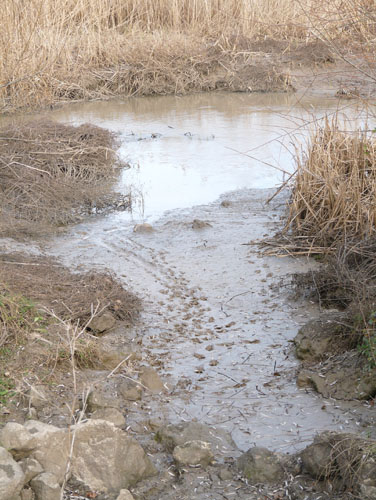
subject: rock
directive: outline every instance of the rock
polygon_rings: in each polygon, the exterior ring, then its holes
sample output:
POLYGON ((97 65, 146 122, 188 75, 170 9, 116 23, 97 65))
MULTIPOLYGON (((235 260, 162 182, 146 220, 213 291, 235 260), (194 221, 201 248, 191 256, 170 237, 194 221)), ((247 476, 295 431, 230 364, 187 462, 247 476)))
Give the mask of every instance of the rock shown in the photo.
POLYGON ((24 426, 18 423, 12 422, 8 422, 4 427, 1 432, 0 439, 0 444, 14 455, 18 459, 28 455, 37 445, 37 441, 34 435, 29 432, 24 426))
POLYGON ((0 498, 5 500, 10 499, 19 495, 24 484, 25 480, 25 476, 19 464, 15 461, 10 453, 4 448, 0 447, 0 498))
POLYGON ((199 230, 197 229, 202 229, 211 227, 213 226, 209 223, 208 222, 197 219, 194 219, 192 223, 192 229, 199 230))
POLYGON ((35 496, 35 500, 56 500, 60 498, 60 494, 61 490, 57 478, 53 474, 48 472, 44 472, 35 478, 31 482, 31 487, 34 492, 35 496))
POLYGON ((219 471, 218 475, 221 480, 223 481, 228 480, 232 480, 233 478, 233 474, 229 469, 225 468, 221 468, 219 471))
POLYGON ((91 321, 88 326, 94 333, 103 333, 113 328, 116 323, 116 319, 110 311, 105 311, 98 316, 94 317, 91 321))
POLYGON ((137 401, 141 399, 142 395, 142 388, 140 384, 132 380, 126 379, 122 379, 117 383, 117 388, 119 395, 124 399, 130 401, 137 401))
POLYGON ((376 393, 376 369, 367 369, 365 359, 355 350, 334 356, 327 360, 321 363, 317 369, 301 369, 298 378, 298 385, 311 385, 318 392, 326 398, 330 397, 343 400, 364 399, 368 399, 376 393))
POLYGON ((142 223, 144 224, 136 224, 133 229, 133 232, 140 233, 150 233, 154 231, 154 229, 152 225, 147 223, 142 223))
POLYGON ((210 427, 196 422, 186 422, 179 424, 171 424, 161 427, 156 434, 156 440, 162 443, 170 453, 177 446, 181 446, 190 441, 202 441, 210 443, 212 450, 216 456, 219 455, 226 455, 231 456, 238 450, 232 439, 230 434, 223 430, 214 427, 210 427))
POLYGON ((109 422, 98 420, 90 420, 89 422, 73 426, 72 430, 75 434, 74 452, 72 462, 72 472, 75 478, 87 485, 90 489, 106 492, 112 490, 118 491, 123 488, 127 488, 135 484, 139 481, 155 474, 156 470, 140 445, 132 438, 109 422))
POLYGON ((177 464, 180 466, 188 465, 193 466, 200 465, 204 467, 208 466, 213 461, 214 457, 210 447, 210 444, 206 442, 197 440, 195 441, 189 441, 181 446, 176 446, 173 451, 173 456, 177 464))
POLYGON ((272 484, 282 480, 284 473, 283 460, 281 455, 273 452, 265 448, 259 447, 252 447, 247 452, 240 456, 237 462, 237 467, 241 472, 252 484, 263 483, 268 483, 272 484))
POLYGON ((148 389, 153 393, 159 393, 166 390, 166 389, 162 381, 157 372, 153 368, 149 367, 144 367, 141 372, 140 377, 140 382, 148 389))
POLYGON ((25 475, 25 484, 29 483, 33 478, 42 473, 43 473, 43 469, 41 465, 38 461, 33 458, 25 458, 18 463, 21 467, 25 475))
POLYGON ((328 355, 335 354, 354 348, 354 336, 349 335, 348 327, 344 326, 346 323, 346 315, 338 313, 327 313, 319 319, 312 320, 305 324, 298 332, 294 340, 297 357, 302 360, 319 361, 328 357, 328 355))
POLYGON ((87 410, 92 413, 97 410, 103 408, 119 408, 120 404, 118 397, 117 391, 112 382, 113 381, 105 381, 105 382, 98 384, 90 393, 87 399, 87 410))
POLYGON ((47 395, 44 387, 40 385, 36 385, 38 386, 32 386, 30 389, 28 396, 29 396, 29 400, 30 406, 31 406, 36 409, 36 410, 41 409, 48 404, 49 399, 47 395))
POLYGON ((29 433, 33 435, 36 441, 36 448, 31 452, 30 457, 39 462, 45 472, 53 475, 59 484, 63 481, 66 469, 70 448, 70 436, 66 429, 62 429, 37 421, 28 421, 24 426, 29 433))
POLYGON ((134 500, 134 498, 132 494, 131 494, 129 490, 123 489, 120 492, 118 498, 117 496, 117 500, 134 500))
POLYGON ((96 420, 104 420, 113 423, 117 427, 122 427, 125 425, 126 421, 122 413, 118 410, 114 408, 100 408, 91 415, 91 419, 96 420))
POLYGON ((227 200, 223 200, 221 203, 221 206, 225 208, 227 208, 231 206, 232 204, 231 202, 227 200))
POLYGON ((24 488, 21 492, 21 500, 33 500, 34 498, 34 494, 32 489, 30 488, 24 488))

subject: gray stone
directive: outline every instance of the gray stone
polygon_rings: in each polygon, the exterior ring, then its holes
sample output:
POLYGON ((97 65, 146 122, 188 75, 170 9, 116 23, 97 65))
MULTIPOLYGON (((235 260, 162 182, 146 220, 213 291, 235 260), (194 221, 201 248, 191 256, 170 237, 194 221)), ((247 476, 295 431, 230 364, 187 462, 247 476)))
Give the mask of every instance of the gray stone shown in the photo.
POLYGON ((119 408, 120 404, 116 390, 113 385, 110 381, 101 384, 94 388, 90 393, 87 400, 87 409, 89 412, 93 412, 99 409, 104 408, 119 408))
POLYGON ((18 458, 25 456, 33 450, 37 445, 37 441, 34 435, 27 430, 24 426, 18 423, 12 422, 8 422, 4 427, 1 432, 0 439, 0 444, 18 458))
POLYGON ((180 424, 171 424, 161 427, 156 434, 156 440, 162 443, 168 451, 172 452, 175 447, 184 445, 187 441, 204 441, 210 443, 214 455, 232 456, 238 450, 232 439, 230 434, 221 429, 194 422, 185 422, 180 424))
POLYGON ((75 477, 92 489, 104 492, 126 488, 135 484, 140 480, 155 474, 156 470, 140 445, 132 438, 109 422, 101 420, 90 420, 89 422, 73 426, 71 430, 75 433, 75 439, 72 463, 72 472, 75 477))
POLYGON ((177 464, 181 466, 187 465, 192 466, 201 465, 202 467, 206 467, 213 462, 214 456, 211 450, 209 443, 202 441, 195 440, 197 441, 189 441, 181 446, 176 446, 173 452, 173 456, 177 464))
POLYGON ((104 311, 103 313, 98 316, 93 318, 89 324, 89 328, 95 333, 103 333, 111 329, 115 326, 116 322, 116 320, 112 313, 109 311, 104 311))
POLYGON ((11 454, 5 449, 0 447, 0 498, 5 500, 10 499, 19 495, 22 488, 24 484, 25 477, 23 472, 21 468, 17 462, 16 463, 11 454))
POLYGON ((141 372, 140 377, 141 382, 147 389, 153 393, 159 393, 166 390, 166 389, 160 377, 157 372, 153 368, 149 367, 144 367, 141 372))
POLYGON ((134 498, 130 491, 125 489, 122 489, 119 494, 119 495, 116 500, 134 500, 134 498))
POLYGON ((36 448, 31 452, 30 457, 38 461, 41 465, 44 471, 55 476, 58 483, 62 482, 65 474, 70 448, 70 435, 67 430, 58 428, 54 426, 37 421, 28 421, 24 426, 30 434, 32 434, 36 441, 36 448))
POLYGON ((44 472, 35 478, 31 481, 31 487, 35 495, 35 500, 57 500, 60 498, 60 494, 61 490, 57 478, 53 474, 48 472, 44 472))
POLYGON ((25 475, 25 485, 35 477, 43 472, 43 469, 41 465, 36 459, 32 458, 28 457, 30 458, 25 458, 18 463, 21 467, 25 475))
POLYGON ((252 484, 265 483, 274 484, 283 479, 284 475, 283 458, 280 454, 274 453, 265 448, 259 447, 254 447, 250 449, 239 458, 237 462, 237 467, 241 472, 252 484))
POLYGON ((142 224, 136 224, 133 229, 134 232, 139 233, 152 233, 154 230, 153 226, 148 223, 144 223, 142 224))
POLYGON ((30 488, 24 488, 21 492, 21 496, 20 494, 21 500, 34 500, 35 497, 34 496, 33 490, 30 488))
POLYGON ((138 383, 132 380, 126 379, 120 379, 117 385, 117 390, 119 394, 124 400, 131 401, 136 401, 141 399, 142 395, 142 386, 138 383))
POLYGON ((113 423, 117 427, 122 427, 125 425, 126 421, 122 413, 118 410, 114 408, 100 408, 91 415, 91 419, 98 420, 104 420, 113 423))

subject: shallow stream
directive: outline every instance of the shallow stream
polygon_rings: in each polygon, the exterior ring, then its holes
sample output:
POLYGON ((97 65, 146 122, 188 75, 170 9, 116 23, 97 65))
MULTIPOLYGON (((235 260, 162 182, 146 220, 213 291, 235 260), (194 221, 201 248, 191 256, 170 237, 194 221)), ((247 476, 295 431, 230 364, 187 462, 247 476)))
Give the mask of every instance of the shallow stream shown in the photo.
MULTIPOLYGON (((267 206, 264 202, 294 168, 293 155, 296 142, 305 140, 311 122, 336 110, 339 105, 335 99, 307 98, 285 95, 206 94, 186 97, 157 97, 79 104, 53 111, 47 116, 65 123, 77 124, 86 122, 110 129, 119 135, 121 157, 132 166, 123 173, 118 189, 126 191, 130 184, 137 201, 133 213, 119 212, 83 223, 45 244, 46 252, 59 257, 67 264, 81 268, 108 268, 143 298, 145 312, 131 335, 135 344, 140 343, 145 362, 155 365, 172 390, 169 394, 150 398, 143 403, 143 411, 153 416, 161 415, 171 422, 194 419, 230 430, 238 446, 244 450, 254 443, 284 452, 304 447, 318 430, 325 429, 367 431, 372 422, 372 408, 365 404, 324 400, 314 392, 296 387, 295 374, 298 365, 291 343, 300 325, 319 314, 318 307, 302 298, 294 302, 279 282, 292 272, 306 271, 311 264, 305 259, 263 257, 253 242, 278 230, 285 200, 280 197, 267 206), (151 233, 133 232, 134 225, 144 221, 154 224, 151 233), (196 218, 208 224, 198 229, 193 222, 196 218)), ((140 420, 140 406, 133 405, 127 422, 140 420)))

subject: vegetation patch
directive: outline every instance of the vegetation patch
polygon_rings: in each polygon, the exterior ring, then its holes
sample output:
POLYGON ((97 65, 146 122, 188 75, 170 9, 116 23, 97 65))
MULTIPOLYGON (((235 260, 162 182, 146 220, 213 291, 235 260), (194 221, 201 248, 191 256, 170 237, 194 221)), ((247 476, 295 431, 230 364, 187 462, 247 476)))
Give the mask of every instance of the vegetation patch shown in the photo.
MULTIPOLYGON (((374 50, 375 20, 373 2, 341 0, 330 2, 315 0, 308 3, 295 0, 252 1, 242 0, 208 0, 201 2, 194 0, 139 0, 89 0, 32 0, 25 4, 11 0, 5 0, 0 15, 0 22, 4 29, 0 41, 0 110, 9 111, 22 107, 33 107, 83 99, 109 98, 116 95, 177 94, 222 88, 236 91, 238 70, 247 72, 247 67, 267 65, 268 73, 261 90, 267 90, 274 73, 286 73, 280 65, 286 62, 301 65, 322 64, 333 60, 333 54, 349 56, 348 47, 361 53, 363 57, 374 50)), ((243 81, 239 89, 249 91, 260 90, 260 85, 256 87, 243 81)), ((271 90, 284 90, 285 77, 271 90)), ((365 71, 374 75, 370 60, 365 71)))
POLYGON ((109 273, 92 272, 86 273, 73 273, 63 266, 50 259, 19 254, 4 255, 0 255, 0 358, 0 403, 6 406, 15 394, 21 394, 30 386, 41 383, 46 384, 63 382, 68 391, 70 386, 66 379, 67 370, 71 370, 73 365, 78 369, 102 367, 102 358, 105 354, 100 348, 98 339, 89 328, 91 319, 105 311, 121 324, 123 328, 130 325, 137 317, 141 308, 139 299, 125 288, 109 273))
MULTIPOLYGON (((81 217, 92 213, 112 204, 117 204, 119 195, 108 195, 109 190, 119 171, 119 164, 116 153, 113 149, 114 137, 109 131, 90 125, 75 127, 47 121, 41 121, 6 127, 0 130, 0 236, 18 236, 22 234, 32 234, 77 221, 81 217)), ((125 197, 123 208, 129 207, 130 202, 129 197, 125 197)))
MULTIPOLYGON (((291 244, 289 248, 300 253, 311 254, 327 253, 346 243, 347 250, 352 247, 351 242, 369 239, 376 234, 376 141, 373 132, 363 131, 347 132, 342 131, 336 119, 331 123, 327 121, 323 127, 318 127, 311 139, 307 150, 297 156, 297 168, 294 177, 286 224, 283 233, 287 240, 291 237, 291 244)), ((355 256, 359 247, 351 255, 355 256)))

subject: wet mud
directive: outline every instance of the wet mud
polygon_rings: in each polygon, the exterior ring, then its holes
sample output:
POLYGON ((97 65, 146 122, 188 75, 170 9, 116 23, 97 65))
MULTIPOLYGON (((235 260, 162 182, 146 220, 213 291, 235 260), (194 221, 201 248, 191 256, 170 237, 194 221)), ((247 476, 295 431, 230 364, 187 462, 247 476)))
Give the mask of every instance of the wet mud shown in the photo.
MULTIPOLYGON (((220 95, 129 101, 122 110, 119 103, 88 104, 69 111, 59 110, 51 114, 54 119, 75 124, 90 121, 116 132, 120 138, 120 155, 132 165, 125 173, 118 187, 133 184, 139 206, 131 215, 125 212, 98 217, 63 231, 60 235, 39 240, 33 250, 56 258, 73 270, 108 270, 143 300, 143 311, 139 320, 131 329, 119 326, 103 337, 110 350, 133 351, 138 362, 155 368, 164 383, 164 390, 156 395, 145 391, 141 401, 134 401, 127 408, 126 427, 158 462, 158 448, 150 439, 150 432, 162 422, 175 423, 195 421, 230 432, 237 448, 222 456, 223 463, 255 445, 290 454, 305 448, 319 431, 327 430, 368 434, 375 425, 373 406, 363 401, 338 401, 330 397, 324 398, 309 387, 298 387, 296 377, 299 366, 293 343, 300 326, 321 315, 318 305, 303 297, 292 297, 284 285, 292 273, 305 272, 317 264, 305 258, 281 258, 263 255, 259 242, 280 229, 288 194, 283 192, 267 204, 276 187, 294 167, 287 145, 301 123, 301 140, 306 137, 307 121, 314 106, 316 116, 324 116, 330 107, 334 112, 338 105, 337 100, 298 102, 289 96, 232 96, 223 109, 220 95)), ((229 483, 228 497, 219 479, 211 476, 210 471, 199 475, 194 471, 188 471, 182 498, 259 498, 257 493, 229 483), (218 493, 209 491, 218 479, 218 493), (192 488, 198 488, 196 496, 189 496, 192 488)), ((140 498, 177 498, 171 484, 165 492, 149 483, 139 489, 140 498)), ((3 251, 33 251, 32 245, 2 239, 3 251)), ((90 383, 101 377, 103 372, 88 369, 86 376, 90 383)))
MULTIPOLYGON (((295 451, 311 441, 315 433, 323 429, 347 431, 367 430, 373 418, 372 408, 366 403, 325 401, 311 390, 297 388, 295 377, 298 364, 293 351, 292 342, 300 326, 319 314, 317 306, 304 300, 292 301, 287 292, 279 286, 280 279, 293 272, 306 271, 310 263, 305 259, 263 257, 255 241, 277 230, 284 199, 275 200, 272 205, 264 205, 271 190, 245 190, 229 193, 219 202, 190 209, 172 211, 155 223, 152 233, 135 233, 126 228, 114 226, 107 220, 83 226, 45 246, 46 252, 62 259, 65 264, 84 269, 88 264, 96 269, 109 268, 144 299, 144 311, 140 322, 132 332, 133 343, 140 349, 144 361, 156 367, 169 388, 168 394, 150 398, 150 412, 161 416, 169 422, 196 419, 203 423, 222 427, 230 431, 238 447, 243 451, 255 444, 281 451, 295 451), (194 219, 209 223, 200 229, 194 229, 194 219)), ((128 414, 128 422, 140 420, 137 407, 128 414)))

